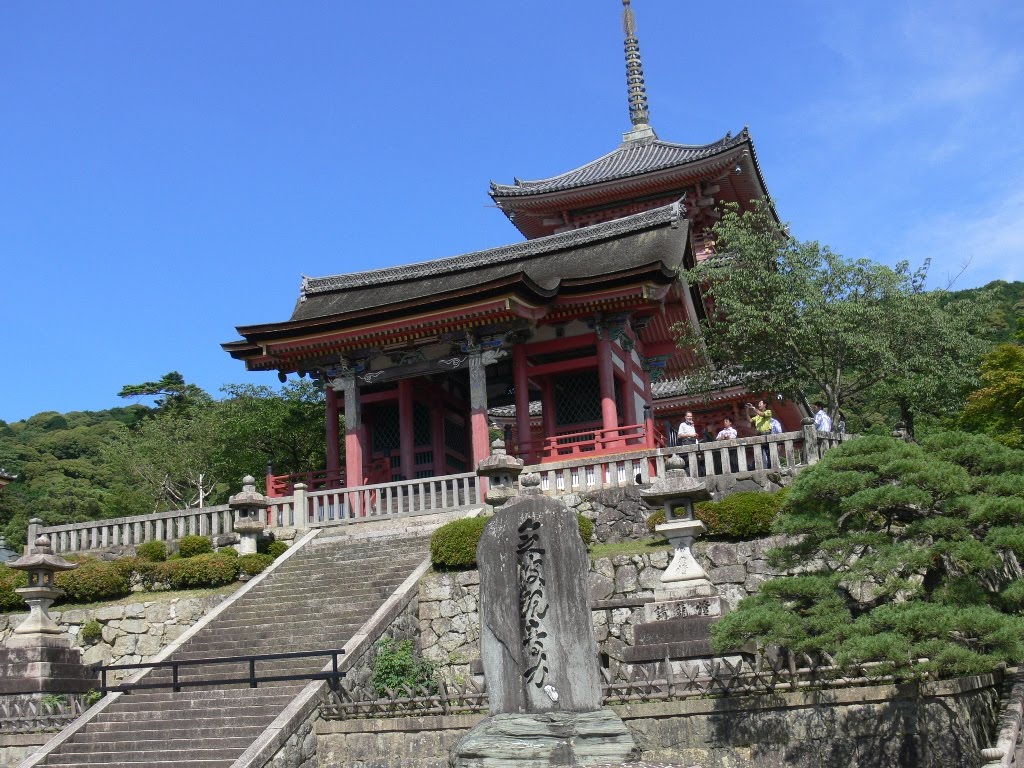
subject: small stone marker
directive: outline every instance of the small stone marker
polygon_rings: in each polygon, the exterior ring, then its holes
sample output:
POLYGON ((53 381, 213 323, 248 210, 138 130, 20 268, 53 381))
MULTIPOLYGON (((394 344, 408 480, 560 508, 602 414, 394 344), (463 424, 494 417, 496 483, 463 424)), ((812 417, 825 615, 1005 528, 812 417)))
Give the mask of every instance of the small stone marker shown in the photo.
POLYGON ((241 492, 229 498, 229 506, 236 514, 233 530, 240 535, 239 550, 240 555, 257 553, 257 538, 265 529, 263 518, 266 509, 267 499, 255 489, 255 477, 248 475, 243 478, 243 488, 241 492))

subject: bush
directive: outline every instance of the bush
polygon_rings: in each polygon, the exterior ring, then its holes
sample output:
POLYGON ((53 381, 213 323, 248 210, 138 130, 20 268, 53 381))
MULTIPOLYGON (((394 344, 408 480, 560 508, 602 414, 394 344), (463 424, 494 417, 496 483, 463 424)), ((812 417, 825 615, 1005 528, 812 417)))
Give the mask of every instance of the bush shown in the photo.
POLYGON ((91 619, 82 625, 79 632, 79 638, 83 644, 91 644, 98 641, 102 638, 102 628, 98 621, 91 619))
POLYGON ((577 519, 579 532, 585 546, 589 544, 592 538, 594 530, 594 524, 590 519, 581 514, 577 513, 577 519))
POLYGON ((489 521, 490 517, 474 517, 455 520, 440 527, 433 533, 430 544, 431 560, 434 567, 442 570, 453 569, 468 569, 476 566, 476 548, 485 527, 489 521))
POLYGON ((136 548, 136 556, 142 560, 153 562, 162 562, 166 560, 168 555, 167 544, 163 541, 153 540, 139 544, 136 548))
POLYGON ((275 540, 268 545, 267 550, 267 554, 271 555, 275 559, 279 557, 288 549, 289 545, 285 542, 275 540))
POLYGON ((213 546, 212 541, 209 537, 196 535, 186 535, 179 540, 178 545, 178 549, 182 558, 190 558, 199 555, 209 554, 213 552, 213 546))
POLYGON ((79 561, 76 569, 56 574, 54 581, 55 586, 63 590, 64 594, 58 601, 62 603, 89 603, 117 599, 131 594, 130 571, 126 573, 123 567, 114 562, 86 558, 79 561))
POLYGON ((239 551, 233 547, 228 546, 217 550, 216 553, 217 554, 228 557, 235 558, 239 557, 239 551))
POLYGON ((666 517, 664 508, 661 508, 649 515, 646 521, 646 526, 651 533, 656 533, 656 526, 666 522, 666 517))
POLYGON ((774 521, 785 501, 787 490, 783 489, 777 492, 769 493, 756 491, 734 493, 717 502, 702 502, 695 505, 694 515, 704 523, 710 536, 720 536, 730 538, 747 539, 770 535, 774 521))
POLYGON ((251 553, 237 557, 237 562, 239 573, 250 576, 254 576, 262 572, 274 562, 274 558, 270 554, 251 553))
POLYGON ((27 586, 28 581, 27 573, 0 564, 0 611, 6 612, 27 610, 26 604, 20 595, 16 594, 15 589, 27 586))
MULTIPOLYGON (((491 518, 486 516, 455 520, 440 527, 432 534, 430 548, 432 565, 438 570, 451 570, 470 569, 476 567, 476 549, 485 527, 491 518)), ((578 529, 584 545, 588 545, 594 530, 593 522, 581 514, 577 514, 578 529)))
POLYGON ((175 560, 169 560, 161 566, 161 580, 166 582, 172 590, 223 586, 234 581, 238 574, 238 558, 227 557, 213 552, 175 560))
POLYGON ((399 690, 406 686, 416 692, 421 686, 433 691, 436 687, 433 664, 417 656, 414 652, 412 640, 404 640, 397 643, 390 637, 383 637, 376 645, 376 656, 373 663, 371 682, 378 695, 383 696, 388 695, 388 690, 399 690))

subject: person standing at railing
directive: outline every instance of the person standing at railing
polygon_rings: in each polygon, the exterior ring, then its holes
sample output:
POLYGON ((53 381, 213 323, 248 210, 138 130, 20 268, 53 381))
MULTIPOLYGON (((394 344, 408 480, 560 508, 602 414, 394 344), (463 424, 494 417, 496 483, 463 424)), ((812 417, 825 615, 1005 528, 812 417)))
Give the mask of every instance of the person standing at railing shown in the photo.
MULTIPOLYGON (((737 439, 738 434, 729 417, 723 418, 723 427, 715 436, 715 441, 733 440, 737 439)), ((737 451, 734 447, 729 450, 729 459, 732 473, 738 472, 738 460, 737 451)))
POLYGON ((816 411, 814 418, 814 424, 817 431, 822 432, 831 432, 833 429, 832 421, 825 409, 825 405, 822 401, 815 402, 816 411))
POLYGON ((692 412, 688 411, 684 414, 684 420, 679 424, 677 445, 688 445, 697 443, 697 434, 692 412))
MULTIPOLYGON (((767 408, 766 401, 762 399, 758 401, 756 406, 750 403, 744 404, 749 417, 751 425, 757 435, 766 437, 771 433, 773 416, 771 410, 767 408)), ((762 446, 763 465, 766 469, 770 467, 770 454, 767 443, 762 446)))

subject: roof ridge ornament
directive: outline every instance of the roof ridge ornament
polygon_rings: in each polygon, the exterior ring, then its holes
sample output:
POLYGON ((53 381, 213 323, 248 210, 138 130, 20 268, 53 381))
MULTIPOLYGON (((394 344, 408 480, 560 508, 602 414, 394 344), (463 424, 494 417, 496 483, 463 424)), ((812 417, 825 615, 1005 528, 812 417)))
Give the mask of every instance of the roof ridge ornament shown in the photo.
POLYGON ((636 36, 636 20, 630 5, 630 0, 621 0, 624 7, 623 18, 623 25, 627 83, 627 91, 630 117, 633 129, 623 135, 624 142, 656 139, 657 137, 650 125, 648 101, 638 38, 636 36))

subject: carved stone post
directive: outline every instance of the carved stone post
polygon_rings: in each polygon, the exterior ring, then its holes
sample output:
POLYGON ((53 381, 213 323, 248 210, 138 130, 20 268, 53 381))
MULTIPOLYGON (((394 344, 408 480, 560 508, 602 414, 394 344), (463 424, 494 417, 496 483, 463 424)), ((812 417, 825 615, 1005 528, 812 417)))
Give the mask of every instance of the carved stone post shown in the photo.
POLYGON ((817 463, 820 458, 820 452, 818 442, 818 433, 812 418, 803 418, 802 423, 805 464, 810 465, 817 463))

